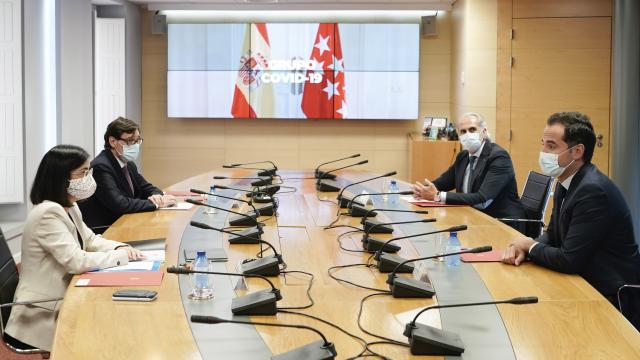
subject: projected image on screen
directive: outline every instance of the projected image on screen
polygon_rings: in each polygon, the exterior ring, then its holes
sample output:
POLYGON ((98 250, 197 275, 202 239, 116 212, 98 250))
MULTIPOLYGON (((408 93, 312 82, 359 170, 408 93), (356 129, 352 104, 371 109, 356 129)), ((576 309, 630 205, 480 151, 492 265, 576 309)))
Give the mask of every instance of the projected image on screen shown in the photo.
POLYGON ((418 76, 419 29, 417 24, 331 24, 323 23, 269 24, 254 23, 250 24, 170 24, 168 35, 168 117, 240 118, 381 119, 415 119, 418 115, 418 76))

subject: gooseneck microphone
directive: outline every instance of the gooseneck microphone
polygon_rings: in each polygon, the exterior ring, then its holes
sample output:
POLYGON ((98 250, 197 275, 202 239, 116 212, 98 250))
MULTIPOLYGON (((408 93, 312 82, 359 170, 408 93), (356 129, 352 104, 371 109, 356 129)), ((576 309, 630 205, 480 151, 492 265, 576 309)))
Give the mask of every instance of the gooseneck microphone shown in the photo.
POLYGON ((393 176, 397 174, 397 172, 396 171, 392 171, 385 174, 379 175, 374 177, 359 181, 349 184, 342 188, 337 196, 337 200, 339 200, 340 207, 342 208, 346 208, 349 202, 350 202, 349 199, 343 198, 343 194, 346 189, 352 186, 370 181, 385 177, 393 176))
POLYGON ((402 221, 396 222, 380 223, 372 226, 366 230, 362 238, 362 244, 364 250, 370 253, 374 253, 379 250, 389 253, 394 253, 400 250, 402 248, 400 246, 389 244, 383 247, 382 246, 384 242, 376 239, 374 239, 375 242, 370 244, 369 241, 370 239, 369 234, 373 232, 379 231, 374 228, 378 227, 387 229, 391 230, 387 233, 393 233, 393 228, 387 226, 392 225, 396 225, 418 223, 424 223, 435 222, 437 219, 420 219, 418 220, 402 221))
MULTIPOLYGON (((411 191, 399 191, 401 192, 383 193, 372 193, 366 194, 364 193, 358 194, 348 201, 347 207, 349 210, 349 215, 353 217, 363 217, 364 215, 369 213, 368 209, 360 206, 365 206, 364 204, 354 201, 359 197, 368 195, 369 196, 399 195, 410 195, 414 193, 411 191)), ((375 211, 368 214, 374 217, 377 215, 375 211)))
POLYGON ((213 176, 214 181, 215 180, 227 179, 240 180, 256 180, 252 182, 251 183, 252 186, 262 186, 271 185, 274 178, 270 177, 237 177, 217 176, 213 176))
POLYGON ((426 325, 416 323, 419 316, 426 311, 434 309, 488 305, 507 304, 521 305, 538 303, 538 297, 534 296, 518 297, 507 300, 484 302, 454 304, 430 306, 418 312, 415 316, 412 321, 406 324, 403 334, 408 338, 410 346, 410 350, 413 355, 441 355, 460 356, 464 351, 464 345, 459 335, 455 333, 439 329, 426 325))
MULTIPOLYGON (((400 264, 408 260, 399 256, 385 253, 383 254, 381 250, 377 250, 374 257, 378 262, 378 268, 381 273, 388 273, 394 270, 400 264)), ((369 245, 380 241, 382 244, 376 246, 380 249, 384 248, 390 243, 394 241, 416 236, 431 235, 446 232, 455 232, 467 230, 467 225, 459 225, 457 226, 453 226, 446 229, 438 230, 416 235, 393 238, 384 242, 380 240, 369 237, 368 242, 369 245)), ((413 272, 413 266, 409 264, 406 264, 396 270, 396 273, 409 273, 413 272)))
POLYGON ((406 260, 398 264, 396 267, 388 276, 387 282, 394 298, 429 298, 435 295, 435 291, 431 285, 421 281, 412 278, 396 277, 397 270, 409 263, 423 260, 469 253, 480 253, 487 252, 492 250, 492 246, 482 246, 457 252, 448 253, 406 260))
POLYGON ((266 163, 270 164, 274 167, 270 169, 262 168, 247 168, 245 169, 250 169, 263 170, 257 174, 259 175, 257 176, 275 176, 278 169, 274 162, 270 161, 266 160, 268 161, 263 161, 244 163, 237 163, 229 165, 223 165, 223 168, 240 168, 243 166, 249 165, 262 164, 266 163))
MULTIPOLYGON (((269 192, 252 189, 252 190, 239 188, 220 185, 215 184, 213 188, 233 190, 246 193, 246 196, 251 197, 253 202, 260 203, 264 203, 269 202, 275 203, 271 196, 269 192)), ((271 186, 278 189, 274 193, 278 191, 280 186, 271 186)))
POLYGON ((245 214, 227 209, 208 204, 198 201, 191 199, 186 199, 185 202, 191 203, 195 205, 208 207, 216 209, 238 215, 238 218, 233 218, 229 217, 229 224, 232 226, 256 226, 261 227, 261 225, 256 218, 259 214, 255 212, 254 216, 245 214))
POLYGON ((231 310, 234 315, 275 315, 277 312, 276 302, 282 299, 281 293, 269 279, 260 275, 242 274, 226 272, 200 271, 190 269, 182 267, 171 266, 166 269, 167 273, 180 274, 200 274, 223 275, 250 278, 258 278, 264 280, 270 285, 271 289, 264 290, 237 297, 232 299, 231 310))
MULTIPOLYGON (((321 181, 321 179, 318 179, 316 183, 316 189, 321 192, 335 192, 340 191, 340 188, 333 185, 328 184, 321 181)), ((352 164, 325 172, 324 174, 330 174, 337 171, 348 168, 360 165, 367 164, 369 160, 364 160, 357 163, 352 164)))
POLYGON ((191 322, 199 323, 214 324, 227 323, 276 327, 303 329, 315 332, 322 339, 278 355, 271 357, 272 360, 287 360, 294 359, 317 360, 329 360, 333 359, 337 356, 337 352, 333 343, 329 342, 322 332, 314 328, 308 326, 259 322, 221 319, 217 317, 198 315, 191 315, 191 322))
POLYGON ((359 154, 356 154, 349 156, 339 159, 326 162, 319 165, 315 168, 314 173, 315 177, 319 179, 332 179, 332 180, 336 178, 336 174, 327 174, 324 172, 319 170, 319 168, 325 165, 353 158, 359 157, 361 155, 359 154))
MULTIPOLYGON (((274 246, 269 242, 256 238, 251 238, 251 244, 265 244, 273 251, 274 255, 272 256, 268 256, 244 262, 241 267, 243 274, 249 274, 267 276, 276 276, 280 274, 280 270, 279 265, 284 263, 282 255, 278 253, 274 246)), ((203 229, 216 231, 229 234, 233 234, 235 233, 222 229, 213 227, 209 225, 194 221, 191 221, 189 225, 203 229)), ((230 238, 228 242, 233 243, 230 238)), ((234 242, 237 244, 241 242, 234 242)))
POLYGON ((272 216, 275 210, 273 205, 268 205, 257 208, 254 206, 251 200, 238 199, 238 198, 221 195, 216 193, 206 192, 201 190, 195 189, 190 189, 190 192, 203 195, 207 195, 214 196, 241 202, 245 203, 252 207, 253 211, 260 216, 272 216))
POLYGON ((367 221, 363 225, 364 234, 362 239, 363 243, 368 241, 369 234, 376 233, 385 233, 389 234, 393 232, 393 228, 389 225, 398 225, 416 223, 429 222, 433 222, 437 220, 433 219, 419 219, 421 220, 397 221, 384 223, 380 222, 367 221))
POLYGON ((222 168, 229 169, 233 169, 254 170, 258 170, 257 175, 261 177, 263 176, 265 177, 269 177, 278 176, 275 169, 271 169, 255 167, 236 166, 226 165, 222 165, 222 168))

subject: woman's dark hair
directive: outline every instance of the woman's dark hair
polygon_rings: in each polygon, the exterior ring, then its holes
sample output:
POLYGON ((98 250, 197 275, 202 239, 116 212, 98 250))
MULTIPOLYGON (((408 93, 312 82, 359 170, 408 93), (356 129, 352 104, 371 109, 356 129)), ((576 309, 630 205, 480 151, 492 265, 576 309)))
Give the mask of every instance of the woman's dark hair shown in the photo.
POLYGON ((69 207, 72 205, 69 200, 67 190, 72 171, 81 167, 89 158, 89 154, 83 149, 74 145, 57 145, 48 151, 44 156, 40 163, 31 189, 30 198, 31 202, 36 205, 46 200, 52 201, 57 203, 64 207, 69 207))
POLYGON ((134 132, 139 129, 139 125, 133 121, 123 117, 119 117, 108 125, 106 131, 104 135, 104 149, 111 149, 109 142, 109 137, 113 137, 116 139, 120 139, 122 134, 125 133, 129 134, 134 132))

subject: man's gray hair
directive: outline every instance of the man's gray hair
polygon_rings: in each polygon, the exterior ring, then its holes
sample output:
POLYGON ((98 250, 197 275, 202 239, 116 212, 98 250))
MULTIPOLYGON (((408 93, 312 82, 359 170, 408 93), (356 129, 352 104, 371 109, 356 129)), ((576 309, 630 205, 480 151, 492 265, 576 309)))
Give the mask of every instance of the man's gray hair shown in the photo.
POLYGON ((461 119, 468 117, 474 118, 479 126, 480 127, 484 129, 487 129, 487 138, 491 141, 491 137, 489 132, 487 126, 486 122, 483 116, 478 113, 472 112, 467 112, 462 115, 461 119))
POLYGON ((486 122, 483 117, 483 116, 477 113, 473 112, 468 112, 464 114, 463 114, 462 118, 466 117, 470 117, 475 118, 479 126, 485 129, 487 128, 486 122))

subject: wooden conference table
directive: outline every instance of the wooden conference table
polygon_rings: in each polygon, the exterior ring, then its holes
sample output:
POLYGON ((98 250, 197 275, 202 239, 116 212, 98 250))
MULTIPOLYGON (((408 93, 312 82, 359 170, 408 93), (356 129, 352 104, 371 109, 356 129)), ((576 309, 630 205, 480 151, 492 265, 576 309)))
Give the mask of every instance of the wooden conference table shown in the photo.
MULTIPOLYGON (((437 295, 432 299, 395 299, 390 296, 378 296, 366 302, 363 313, 363 326, 369 331, 405 342, 402 332, 409 316, 419 309, 432 304, 506 299, 519 296, 537 295, 541 302, 531 305, 504 305, 429 311, 421 317, 420 322, 460 333, 467 349, 462 358, 568 359, 640 359, 640 335, 612 305, 580 277, 553 272, 530 263, 516 267, 495 263, 462 264, 458 273, 448 270, 444 264, 426 260, 437 295)), ((157 300, 150 303, 113 302, 111 298, 114 288, 81 288, 70 285, 60 312, 52 353, 53 359, 135 359, 268 358, 269 353, 278 354, 317 340, 317 335, 307 331, 271 327, 230 324, 211 325, 191 324, 187 317, 192 313, 230 318, 229 296, 218 296, 213 300, 196 304, 184 297, 188 284, 183 275, 165 274, 157 300), (228 350, 224 344, 235 341, 237 345, 228 350), (255 335, 246 335, 246 328, 251 328, 255 335), (245 329, 241 335, 233 335, 237 329, 245 329)), ((266 220, 263 239, 272 243, 283 254, 288 270, 302 270, 315 274, 312 292, 316 305, 301 312, 321 317, 369 341, 376 340, 358 329, 356 318, 361 298, 373 292, 336 282, 327 275, 330 266, 364 262, 369 255, 344 251, 339 248, 336 237, 350 228, 322 229, 335 218, 337 205, 318 200, 313 180, 290 179, 283 184, 297 189, 283 188, 279 194, 279 217, 266 220)), ((207 219, 198 206, 186 211, 158 211, 122 216, 103 236, 121 241, 166 237, 167 253, 162 269, 182 261, 180 247, 188 233, 213 239, 223 246, 230 260, 220 268, 234 273, 238 262, 256 255, 259 245, 229 245, 220 233, 189 227, 191 218, 207 219)), ((466 223, 470 229, 458 234, 464 247, 491 245, 496 249, 504 249, 517 231, 469 207, 429 208, 429 215, 406 214, 399 218, 391 213, 379 213, 377 220, 402 220, 434 216, 438 222, 395 228, 393 235, 375 235, 381 238, 425 232, 425 224, 439 229, 466 223)), ((363 349, 360 344, 338 330, 312 319, 296 315, 280 313, 276 316, 251 316, 254 321, 308 325, 321 330, 336 346, 339 360, 357 355, 363 349)), ((271 278, 284 295, 278 307, 306 305, 308 277, 296 274, 271 278)), ((358 267, 338 271, 338 275, 365 286, 386 289, 386 275, 372 268, 358 267)), ((251 176, 249 172, 214 172, 190 178, 172 186, 168 190, 208 189, 213 175, 251 176)), ((432 238, 424 237, 415 241, 401 240, 399 255, 409 259, 432 251, 432 238)), ((393 359, 413 359, 407 347, 379 345, 372 348, 393 359)), ((353 171, 340 173, 343 184, 370 177, 374 174, 353 171)), ((343 237, 343 246, 353 249, 361 248, 361 234, 343 237)), ((263 289, 266 284, 258 279, 248 279, 248 291, 236 291, 237 296, 263 289)), ((372 181, 353 188, 355 194, 366 188, 369 193, 380 191, 380 181, 372 181)), ((311 176, 310 171, 279 171, 283 179, 311 176)), ((216 277, 215 288, 230 288, 230 277, 216 277)), ((343 216, 340 223, 357 226, 360 219, 343 216)), ((221 185, 246 185, 246 181, 216 180, 221 185)), ((335 193, 321 193, 320 198, 335 199, 335 193)), ((227 214, 219 212, 215 216, 223 222, 227 214)), ((374 205, 379 208, 382 200, 375 197, 374 205)), ((401 200, 398 206, 411 208, 401 200)), ((401 191, 410 185, 401 183, 401 191)))

